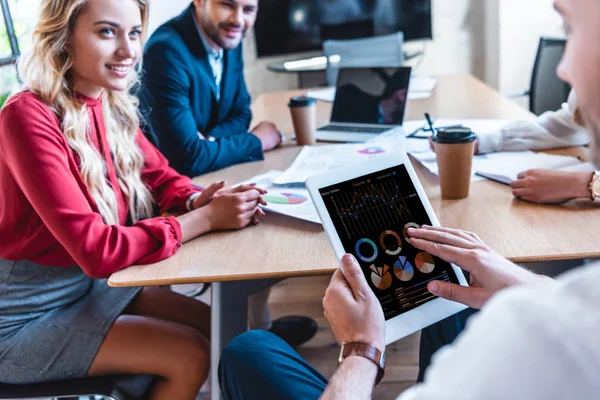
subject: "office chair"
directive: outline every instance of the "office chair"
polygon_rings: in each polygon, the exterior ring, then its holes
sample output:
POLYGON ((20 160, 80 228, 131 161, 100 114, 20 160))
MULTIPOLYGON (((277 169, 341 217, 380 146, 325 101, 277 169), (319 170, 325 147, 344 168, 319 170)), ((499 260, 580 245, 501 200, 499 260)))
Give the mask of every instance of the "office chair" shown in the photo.
POLYGON ((346 40, 364 38, 373 37, 375 34, 375 27, 373 18, 362 20, 349 22, 341 24, 324 24, 320 26, 320 36, 322 42, 329 40, 346 40))
POLYGON ((367 38, 348 40, 328 40, 323 43, 323 49, 328 61, 326 70, 328 86, 336 86, 339 68, 345 67, 398 67, 403 65, 405 60, 403 50, 404 34, 401 32, 393 34, 367 38), (332 56, 339 56, 339 62, 332 62, 332 56))
POLYGON ((140 400, 144 398, 144 393, 147 389, 151 377, 140 375, 134 375, 130 376, 115 376, 84 378, 34 384, 15 385, 0 383, 0 399, 26 399, 30 400, 39 399, 55 399, 59 400, 68 399, 76 399, 80 397, 92 397, 97 396, 107 400, 140 400))
POLYGON ((565 50, 566 39, 543 38, 540 41, 533 70, 530 88, 528 93, 530 102, 530 111, 538 116, 547 111, 554 111, 560 109, 563 103, 567 101, 571 89, 568 84, 558 78, 556 71, 565 50))

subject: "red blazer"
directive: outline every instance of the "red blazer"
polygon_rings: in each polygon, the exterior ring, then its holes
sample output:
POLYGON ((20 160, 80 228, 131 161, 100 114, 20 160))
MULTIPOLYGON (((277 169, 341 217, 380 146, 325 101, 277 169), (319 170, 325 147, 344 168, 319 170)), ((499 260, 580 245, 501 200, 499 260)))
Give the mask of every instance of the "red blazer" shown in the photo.
MULTIPOLYGON (((90 119, 90 140, 106 161, 107 178, 115 191, 118 204, 119 225, 109 226, 104 222, 78 170, 79 159, 68 146, 60 127, 59 118, 32 92, 22 92, 10 98, 0 113, 0 257, 9 260, 28 260, 45 265, 58 267, 79 265, 88 276, 102 278, 133 264, 157 262, 173 255, 181 245, 181 227, 174 217, 148 219, 127 227, 128 213, 127 198, 120 190, 112 158, 109 153, 100 99, 92 99, 81 96, 81 101, 87 103, 87 112, 90 119)), ((138 129, 137 142, 146 159, 141 175, 162 212, 171 211, 185 211, 185 203, 190 194, 197 192, 190 179, 175 172, 157 149, 150 144, 138 129)))

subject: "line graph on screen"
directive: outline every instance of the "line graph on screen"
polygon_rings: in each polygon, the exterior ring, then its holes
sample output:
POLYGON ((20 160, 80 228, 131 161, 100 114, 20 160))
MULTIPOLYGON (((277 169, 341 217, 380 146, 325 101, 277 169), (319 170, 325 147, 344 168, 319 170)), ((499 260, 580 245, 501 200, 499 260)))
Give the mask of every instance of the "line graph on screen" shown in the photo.
POLYGON ((362 235, 368 234, 377 230, 386 229, 393 225, 400 225, 412 219, 410 211, 405 200, 417 194, 403 194, 393 179, 386 179, 378 182, 369 182, 365 185, 358 187, 352 192, 343 192, 334 196, 332 200, 349 237, 353 238, 362 235))

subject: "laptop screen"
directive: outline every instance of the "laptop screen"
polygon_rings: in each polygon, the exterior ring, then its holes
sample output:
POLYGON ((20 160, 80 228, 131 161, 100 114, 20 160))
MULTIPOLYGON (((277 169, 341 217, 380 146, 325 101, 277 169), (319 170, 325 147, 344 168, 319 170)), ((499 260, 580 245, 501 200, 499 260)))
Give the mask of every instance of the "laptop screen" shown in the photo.
POLYGON ((339 72, 336 92, 331 119, 332 122, 392 125, 402 125, 406 108, 411 72, 411 67, 401 67, 387 68, 341 68, 339 72))

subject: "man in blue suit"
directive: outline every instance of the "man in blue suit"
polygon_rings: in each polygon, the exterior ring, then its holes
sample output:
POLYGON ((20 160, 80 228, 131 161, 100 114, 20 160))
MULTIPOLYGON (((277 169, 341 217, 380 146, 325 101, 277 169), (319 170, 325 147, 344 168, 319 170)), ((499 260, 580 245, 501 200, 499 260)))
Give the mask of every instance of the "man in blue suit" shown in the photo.
POLYGON ((258 0, 195 0, 182 14, 159 27, 152 35, 146 46, 141 90, 139 94, 142 112, 146 120, 146 134, 169 160, 172 166, 181 173, 192 177, 239 163, 262 160, 264 151, 268 151, 278 146, 282 138, 275 125, 269 122, 262 122, 249 132, 249 125, 251 120, 250 101, 244 78, 241 42, 247 31, 253 27, 258 9, 258 0))
MULTIPOLYGON (((269 122, 262 122, 249 132, 248 128, 251 120, 250 101, 244 78, 241 42, 247 31, 253 27, 258 9, 258 0, 195 0, 182 14, 164 24, 156 30, 146 45, 142 86, 139 94, 142 112, 146 120, 145 133, 169 160, 171 165, 181 173, 192 177, 239 163, 263 159, 263 153, 280 145, 282 139, 275 125, 269 122)), ((317 330, 317 323, 310 318, 297 316, 284 317, 271 321, 267 303, 269 289, 249 298, 249 325, 251 329, 268 329, 293 346, 300 345, 313 337, 317 330)))

